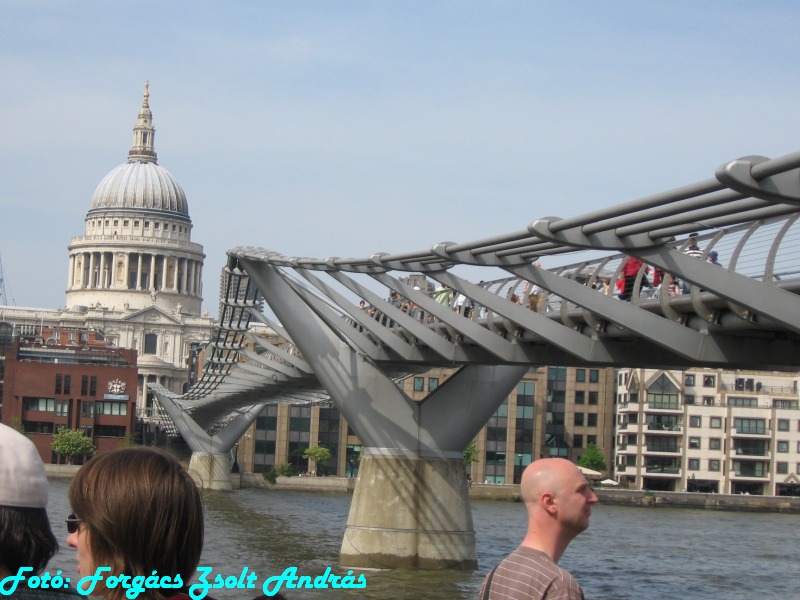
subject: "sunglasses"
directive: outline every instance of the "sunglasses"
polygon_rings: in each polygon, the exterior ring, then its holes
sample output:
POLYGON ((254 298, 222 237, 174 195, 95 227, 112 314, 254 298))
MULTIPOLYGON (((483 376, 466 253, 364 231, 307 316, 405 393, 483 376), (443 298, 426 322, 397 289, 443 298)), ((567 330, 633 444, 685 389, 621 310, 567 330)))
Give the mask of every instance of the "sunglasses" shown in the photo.
POLYGON ((65 521, 67 526, 68 533, 72 534, 78 531, 80 525, 84 520, 78 518, 74 513, 68 516, 65 521))

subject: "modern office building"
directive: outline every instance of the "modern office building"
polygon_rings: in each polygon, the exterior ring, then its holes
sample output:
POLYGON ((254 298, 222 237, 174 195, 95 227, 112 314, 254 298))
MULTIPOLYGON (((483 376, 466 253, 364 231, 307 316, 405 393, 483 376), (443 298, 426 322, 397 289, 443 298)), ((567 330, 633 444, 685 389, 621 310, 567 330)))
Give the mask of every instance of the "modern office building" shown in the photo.
POLYGON ((34 443, 45 463, 57 463, 60 459, 51 450, 52 438, 59 428, 82 429, 92 439, 98 451, 107 451, 132 440, 135 426, 135 394, 138 376, 135 350, 116 348, 98 339, 97 332, 64 328, 50 328, 46 330, 47 340, 26 341, 13 336, 6 325, 0 337, 0 384, 3 390, 2 422, 10 426, 21 428, 34 443))
POLYGON ((686 370, 620 369, 617 376, 617 423, 615 458, 615 477, 622 483, 634 489, 769 495, 800 495, 800 397, 798 389, 800 375, 793 373, 696 369, 686 370))
MULTIPOLYGON (((542 367, 528 372, 511 395, 497 410, 476 438, 476 462, 466 467, 474 481, 497 483, 517 483, 525 466, 538 457, 558 456, 577 461, 589 443, 596 444, 611 469, 614 416, 614 369, 594 369, 555 367, 542 367)), ((326 446, 331 452, 332 460, 320 473, 344 476, 357 475, 361 446, 356 431, 352 430, 333 404, 315 406, 271 405, 265 409, 241 441, 238 454, 240 467, 245 471, 263 472, 274 466, 289 463, 297 472, 318 471, 302 455, 305 448, 316 445, 326 446)), ((408 376, 397 382, 411 399, 420 401, 447 381, 454 371, 449 369, 434 369, 425 373, 408 376)))

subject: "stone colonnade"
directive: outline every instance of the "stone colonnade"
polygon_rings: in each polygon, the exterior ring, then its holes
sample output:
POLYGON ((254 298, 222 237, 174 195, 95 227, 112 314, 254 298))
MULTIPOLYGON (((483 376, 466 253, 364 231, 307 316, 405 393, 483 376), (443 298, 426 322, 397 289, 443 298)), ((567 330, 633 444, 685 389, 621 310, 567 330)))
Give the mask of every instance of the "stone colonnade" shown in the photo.
POLYGON ((70 255, 68 290, 97 289, 108 289, 146 291, 151 290, 180 293, 196 296, 202 296, 202 260, 154 253, 131 252, 94 251, 90 252, 76 252, 70 255))

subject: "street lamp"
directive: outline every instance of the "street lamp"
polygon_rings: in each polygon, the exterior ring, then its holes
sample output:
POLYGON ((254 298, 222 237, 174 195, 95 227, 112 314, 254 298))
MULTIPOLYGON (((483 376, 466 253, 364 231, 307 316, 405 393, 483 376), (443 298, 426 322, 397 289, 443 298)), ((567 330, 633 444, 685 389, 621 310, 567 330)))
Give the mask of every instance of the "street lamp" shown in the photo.
POLYGON ((351 457, 349 461, 349 465, 350 469, 349 477, 352 477, 353 475, 355 460, 351 457))
POLYGON ((519 475, 518 474, 519 479, 516 483, 521 483, 522 468, 522 461, 523 455, 520 453, 517 454, 518 466, 517 471, 519 475))

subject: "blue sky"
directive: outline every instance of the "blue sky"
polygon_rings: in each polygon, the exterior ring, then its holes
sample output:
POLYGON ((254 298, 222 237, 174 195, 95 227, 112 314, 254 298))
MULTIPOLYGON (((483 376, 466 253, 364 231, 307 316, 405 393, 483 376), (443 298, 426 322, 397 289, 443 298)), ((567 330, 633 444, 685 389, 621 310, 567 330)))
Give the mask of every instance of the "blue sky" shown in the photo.
POLYGON ((184 186, 194 227, 193 240, 205 248, 205 306, 216 312, 219 274, 228 248, 243 245, 263 246, 289 255, 354 257, 427 248, 442 240, 467 241, 521 229, 540 216, 571 216, 708 178, 722 162, 752 153, 773 157, 800 149, 799 5, 791 2, 536 2, 176 1, 150 2, 4 0, 0 5, 0 112, 3 122, 0 149, 1 252, 8 294, 21 306, 64 306, 69 239, 82 233, 93 190, 106 173, 126 160, 145 80, 149 80, 159 162, 184 186))

